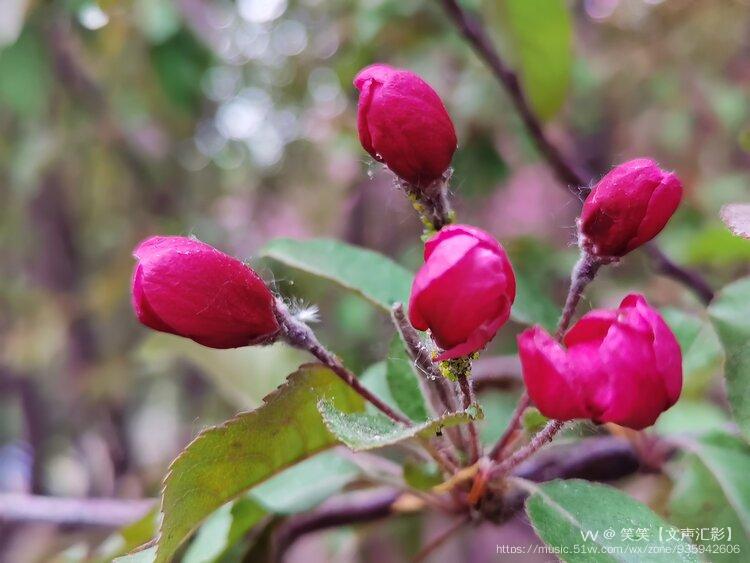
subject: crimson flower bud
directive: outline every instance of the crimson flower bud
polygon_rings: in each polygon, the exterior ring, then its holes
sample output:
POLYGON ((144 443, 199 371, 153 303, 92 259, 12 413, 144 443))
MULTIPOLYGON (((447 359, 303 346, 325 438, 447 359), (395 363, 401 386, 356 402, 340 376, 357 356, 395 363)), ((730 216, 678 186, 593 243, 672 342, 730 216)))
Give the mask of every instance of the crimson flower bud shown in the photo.
POLYGON ((502 246, 489 234, 477 228, 464 225, 452 225, 442 229, 425 244, 424 257, 425 262, 417 273, 412 286, 409 308, 409 316, 411 323, 416 329, 424 331, 429 329, 436 343, 444 350, 436 359, 440 361, 469 355, 484 348, 508 319, 516 290, 515 277, 511 264, 502 246))
POLYGON ((358 131, 362 147, 376 160, 384 163, 398 176, 410 184, 424 188, 441 177, 450 165, 457 143, 454 126, 440 98, 430 85, 414 73, 382 64, 375 64, 362 69, 355 78, 354 85, 360 92, 358 108, 358 131))
POLYGON ((280 330, 274 312, 274 297, 263 281, 255 272, 240 261, 219 251, 206 243, 186 237, 157 237, 146 239, 136 247, 133 254, 137 261, 132 284, 132 304, 137 317, 141 323, 153 329, 189 338, 205 346, 222 349, 272 342, 280 330))
POLYGON ((598 423, 609 422, 639 430, 652 425, 661 413, 669 408, 678 400, 682 385, 682 360, 680 347, 674 335, 657 311, 651 308, 642 295, 631 294, 624 299, 617 310, 594 310, 585 315, 564 337, 564 348, 539 326, 525 330, 518 338, 519 353, 528 394, 543 415, 559 420, 590 419, 598 423))
POLYGON ((661 170, 653 160, 642 158, 620 164, 604 176, 592 190, 585 201, 579 221, 580 242, 584 250, 600 258, 619 258, 655 237, 664 227, 678 206, 682 196, 682 184, 675 174, 661 170))

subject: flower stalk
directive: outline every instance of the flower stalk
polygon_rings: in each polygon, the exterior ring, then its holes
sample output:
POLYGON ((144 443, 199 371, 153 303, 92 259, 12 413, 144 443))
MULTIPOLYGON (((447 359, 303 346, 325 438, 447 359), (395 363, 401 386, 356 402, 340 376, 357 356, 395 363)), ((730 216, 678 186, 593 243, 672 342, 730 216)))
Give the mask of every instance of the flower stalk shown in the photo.
MULTIPOLYGON (((453 391, 449 383, 441 374, 437 366, 433 363, 429 350, 425 347, 416 331, 411 325, 406 317, 401 303, 395 303, 391 311, 391 318, 399 334, 407 352, 419 372, 421 386, 429 400, 434 413, 439 416, 449 412, 455 412, 457 408, 453 391)), ((445 428, 446 433, 453 446, 459 451, 464 449, 464 441, 459 427, 445 428)))
POLYGON ((490 480, 498 478, 506 475, 536 452, 542 447, 552 441, 555 435, 563 428, 565 423, 562 421, 552 420, 539 432, 538 432, 526 446, 518 450, 492 469, 489 474, 490 480))
POLYGON ((328 367, 356 392, 393 421, 411 427, 411 422, 405 417, 396 411, 362 385, 353 373, 346 368, 339 358, 325 348, 319 341, 310 327, 293 316, 286 305, 281 299, 277 298, 275 302, 275 312, 283 340, 293 347, 306 350, 328 367))
MULTIPOLYGON (((571 272, 571 281, 565 304, 555 334, 555 339, 560 342, 568 328, 580 301, 587 286, 592 282, 600 268, 605 262, 583 250, 581 256, 571 272)), ((490 460, 499 461, 519 428, 524 411, 531 405, 531 399, 525 391, 519 400, 509 423, 506 429, 489 454, 490 460)))

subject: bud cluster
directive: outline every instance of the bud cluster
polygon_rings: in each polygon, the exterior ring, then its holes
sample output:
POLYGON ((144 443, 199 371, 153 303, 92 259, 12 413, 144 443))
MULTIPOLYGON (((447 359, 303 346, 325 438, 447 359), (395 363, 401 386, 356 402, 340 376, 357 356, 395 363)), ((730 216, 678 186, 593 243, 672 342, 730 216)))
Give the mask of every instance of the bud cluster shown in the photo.
MULTIPOLYGON (((679 398, 682 376, 680 348, 669 327, 641 295, 628 295, 617 310, 593 310, 566 333, 567 319, 560 328, 561 343, 537 325, 518 336, 519 353, 529 396, 544 415, 559 420, 582 419, 615 423, 637 429, 647 427, 679 398)), ((271 343, 282 335, 279 302, 258 275, 245 264, 200 241, 182 237, 153 237, 141 243, 134 251, 137 262, 132 285, 133 306, 140 322, 153 329, 182 336, 214 349, 271 343)), ((502 245, 491 234, 469 225, 450 225, 449 210, 435 205, 431 211, 445 216, 434 220, 435 232, 424 245, 424 262, 413 281, 407 314, 414 328, 428 332, 438 350, 433 359, 438 362, 469 358, 484 349, 509 318, 516 294, 516 280, 511 263, 502 245)), ((457 141, 453 123, 436 91, 416 74, 377 63, 362 70, 353 81, 359 91, 358 128, 361 145, 376 160, 385 164, 398 178, 409 194, 424 193, 423 202, 435 201, 435 186, 444 191, 457 141)), ((612 263, 659 234, 679 204, 683 189, 678 178, 648 159, 638 159, 616 166, 590 191, 578 221, 579 245, 592 264, 612 263)))

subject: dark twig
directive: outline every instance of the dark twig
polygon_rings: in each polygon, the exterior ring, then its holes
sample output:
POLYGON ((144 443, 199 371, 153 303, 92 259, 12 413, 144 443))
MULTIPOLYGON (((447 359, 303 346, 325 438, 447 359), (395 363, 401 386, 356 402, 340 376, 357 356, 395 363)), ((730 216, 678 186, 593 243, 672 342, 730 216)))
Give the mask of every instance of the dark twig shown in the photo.
POLYGON ((465 38, 478 55, 489 67, 492 72, 508 93, 536 146, 573 195, 580 197, 582 187, 587 185, 586 175, 574 167, 549 140, 525 96, 517 75, 502 59, 480 20, 460 6, 457 0, 442 0, 443 7, 455 26, 465 38))
MULTIPOLYGON (((460 32, 478 55, 488 66, 510 97, 531 137, 541 154, 570 193, 580 201, 587 193, 593 174, 583 172, 573 165, 549 139, 525 96, 517 75, 503 60, 480 20, 459 5, 458 0, 441 0, 441 4, 454 25, 460 32)), ((713 297, 713 292, 708 284, 698 272, 686 269, 674 263, 661 251, 655 243, 650 243, 646 249, 658 272, 681 283, 690 289, 707 305, 713 297)))
POLYGON ((540 482, 556 479, 566 479, 577 478, 595 481, 605 481, 618 479, 631 474, 639 469, 640 462, 632 444, 622 438, 613 436, 599 436, 586 439, 571 445, 556 445, 540 452, 532 458, 518 466, 513 475, 529 480, 540 482))
POLYGON ((355 492, 340 496, 324 504, 317 509, 311 512, 291 517, 279 526, 273 534, 271 555, 271 561, 281 563, 284 554, 293 544, 299 538, 307 534, 326 529, 347 525, 377 521, 390 516, 394 513, 393 505, 399 496, 399 492, 393 489, 378 489, 355 492))
POLYGON ((653 241, 645 245, 645 250, 650 257, 656 270, 666 276, 678 281, 684 285, 691 288, 701 301, 703 303, 707 305, 714 299, 714 293, 711 287, 708 283, 699 273, 692 269, 683 268, 671 260, 653 241))

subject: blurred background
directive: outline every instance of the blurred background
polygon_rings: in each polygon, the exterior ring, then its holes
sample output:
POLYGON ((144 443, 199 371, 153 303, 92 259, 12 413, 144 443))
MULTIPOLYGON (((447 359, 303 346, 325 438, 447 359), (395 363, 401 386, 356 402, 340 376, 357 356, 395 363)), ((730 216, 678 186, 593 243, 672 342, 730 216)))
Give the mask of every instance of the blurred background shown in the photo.
MULTIPOLYGON (((221 352, 144 329, 130 309, 131 249, 150 234, 191 234, 253 264, 275 290, 321 308, 320 337, 358 373, 386 356, 391 332, 386 318, 358 297, 259 257, 261 247, 274 238, 330 236, 380 251, 413 268, 421 261, 420 223, 390 177, 359 146, 356 131, 356 92, 350 84, 358 69, 377 60, 419 72, 438 90, 456 124, 459 140, 452 186, 459 218, 492 232, 511 250, 515 265, 534 280, 528 299, 560 306, 575 253, 573 226, 578 207, 536 153, 508 99, 435 2, 420 0, 0 0, 0 491, 71 497, 155 498, 169 462, 200 429, 253 406, 308 357, 281 345, 221 352)), ((671 258, 703 271, 716 288, 749 271, 750 244, 729 234, 717 217, 722 203, 748 200, 750 175, 750 1, 739 0, 582 0, 511 28, 500 0, 465 0, 464 6, 480 11, 502 51, 519 68, 553 140, 598 175, 622 160, 647 155, 679 173, 686 187, 685 203, 658 241, 671 258), (524 50, 524 38, 552 39, 566 48, 524 50)), ((626 290, 642 291, 679 321, 703 328, 699 303, 682 287, 653 273, 645 255, 638 253, 600 277, 583 306, 616 304, 626 290)), ((0 561, 76 560, 107 538, 110 528, 0 522, 0 561)), ((701 333, 705 342, 687 393, 701 406, 668 423, 724 420, 713 376, 721 360, 714 335, 701 333)), ((294 560, 325 553, 326 560, 350 561, 352 530, 342 529, 307 543, 294 560)), ((484 393, 487 436, 498 436, 502 419, 514 403, 513 393, 484 393)), ((514 351, 518 326, 508 326, 485 355, 502 360, 514 351)), ((403 522, 383 533, 407 545, 420 523, 403 522)), ((489 536, 487 551, 493 561, 497 537, 489 536)), ((372 540, 380 552, 397 549, 372 540)))

